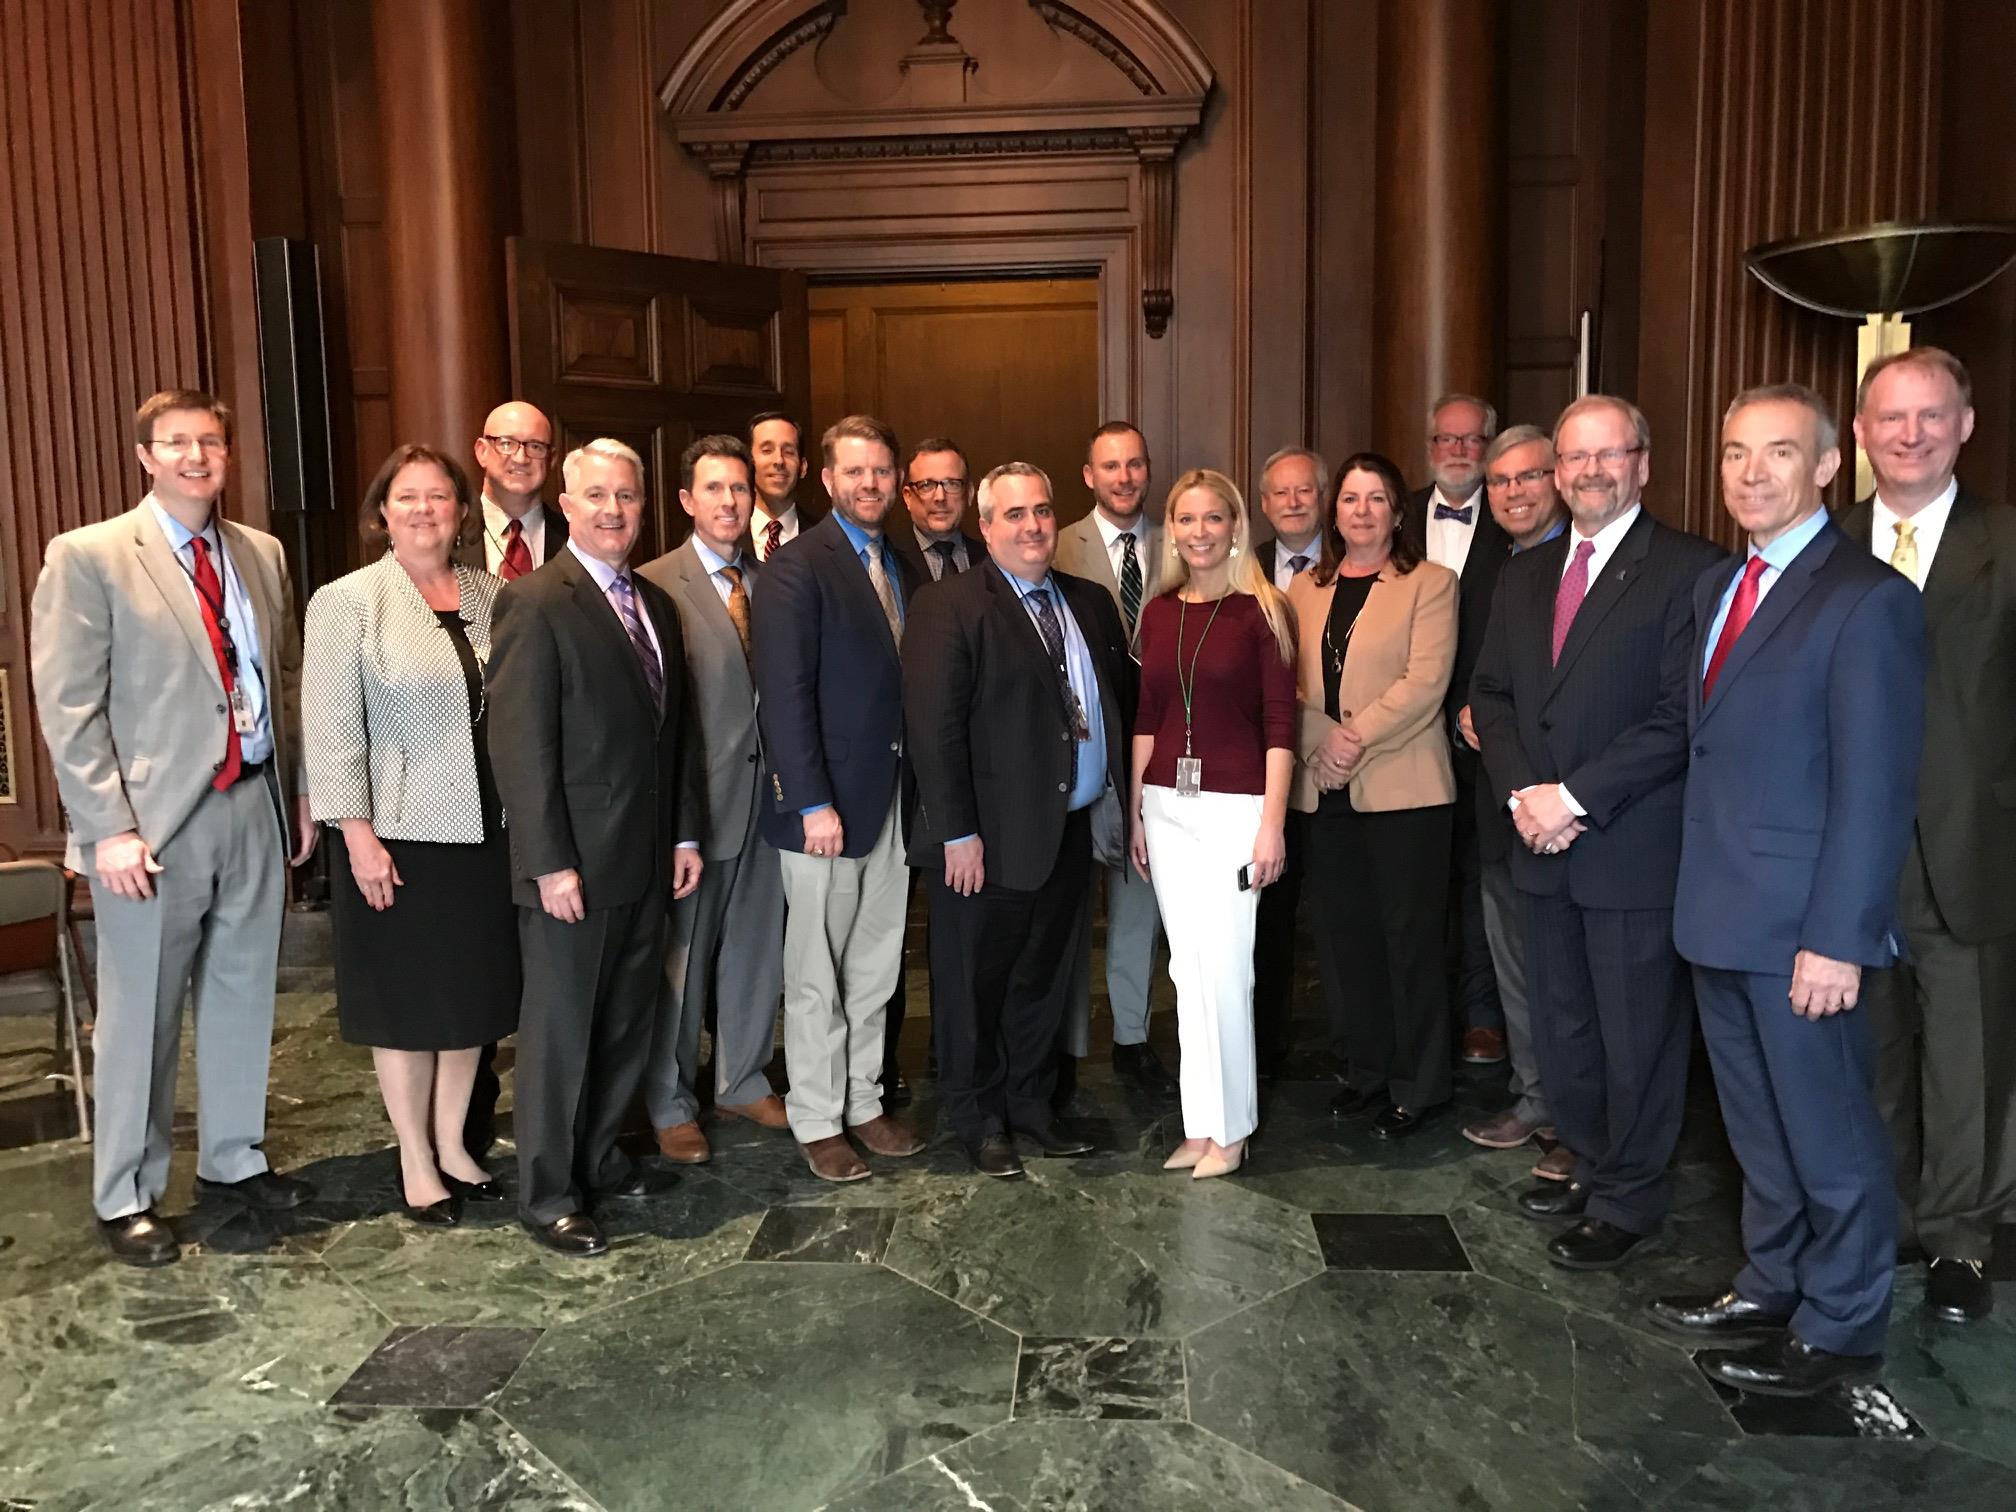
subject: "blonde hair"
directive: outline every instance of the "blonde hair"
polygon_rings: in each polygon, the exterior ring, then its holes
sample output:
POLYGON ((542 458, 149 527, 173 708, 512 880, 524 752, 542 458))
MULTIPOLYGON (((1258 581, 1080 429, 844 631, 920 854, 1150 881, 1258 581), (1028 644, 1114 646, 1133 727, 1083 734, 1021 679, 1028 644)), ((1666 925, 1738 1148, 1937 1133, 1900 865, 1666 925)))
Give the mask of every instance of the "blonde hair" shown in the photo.
POLYGON ((1252 546, 1250 512, 1238 488, 1228 476, 1212 469, 1194 468, 1178 477, 1165 499, 1162 560, 1159 580, 1167 591, 1178 591, 1190 581, 1189 565, 1178 549, 1169 522, 1177 500, 1186 492, 1199 487, 1216 495, 1230 510, 1234 524, 1228 575, 1231 590, 1256 597, 1285 662, 1293 662, 1297 646, 1286 600, 1261 569, 1252 546))

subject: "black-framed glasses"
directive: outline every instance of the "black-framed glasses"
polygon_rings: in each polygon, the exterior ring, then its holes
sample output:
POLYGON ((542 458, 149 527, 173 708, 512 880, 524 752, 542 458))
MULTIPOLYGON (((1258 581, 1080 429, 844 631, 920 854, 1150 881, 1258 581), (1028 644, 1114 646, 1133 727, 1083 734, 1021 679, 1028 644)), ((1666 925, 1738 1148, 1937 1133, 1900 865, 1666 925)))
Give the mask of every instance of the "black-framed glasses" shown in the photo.
POLYGON ((949 499, 963 498, 968 488, 968 480, 955 478, 908 480, 904 486, 910 491, 922 496, 941 493, 949 499))
POLYGON ((522 439, 508 436, 485 435, 481 438, 493 447, 506 459, 513 457, 522 449, 528 457, 534 460, 542 460, 551 455, 552 443, 546 441, 522 439))
POLYGON ((1560 465, 1572 471, 1581 467, 1594 457, 1603 468, 1613 468, 1620 465, 1628 458, 1644 451, 1645 447, 1635 446, 1620 448, 1607 448, 1597 451, 1578 450, 1560 453, 1557 460, 1560 465))
POLYGON ((1463 433, 1435 432, 1430 435, 1431 444, 1441 448, 1447 448, 1459 446, 1469 449, 1481 449, 1487 445, 1490 438, 1482 433, 1463 433))

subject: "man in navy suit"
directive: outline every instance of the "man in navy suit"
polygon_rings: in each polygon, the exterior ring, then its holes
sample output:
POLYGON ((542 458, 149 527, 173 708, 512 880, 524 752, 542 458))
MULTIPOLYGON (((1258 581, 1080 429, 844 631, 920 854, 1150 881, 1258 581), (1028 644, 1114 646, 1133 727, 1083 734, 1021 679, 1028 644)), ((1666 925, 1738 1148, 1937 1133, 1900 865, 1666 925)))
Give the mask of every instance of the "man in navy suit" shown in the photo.
POLYGON ((900 967, 908 878, 903 845, 903 716, 900 647, 908 599, 917 587, 882 532, 897 493, 896 437, 882 421, 856 414, 834 424, 822 438, 823 480, 833 512, 770 556, 752 616, 752 651, 761 742, 768 764, 761 834, 780 854, 787 908, 784 954, 785 1049, 789 1080, 787 1118, 814 1174, 831 1181, 855 1181, 872 1174, 846 1138, 849 1130, 872 1155, 903 1157, 924 1148, 913 1132, 882 1110, 886 1007, 900 967))
POLYGON ((1876 1104, 1870 1015, 1856 1010, 1864 970, 1888 966, 1899 954, 1898 879, 1911 837, 1924 715, 1924 608, 1911 581, 1854 544, 1827 519, 1821 493, 1841 465, 1835 423, 1818 394, 1795 384, 1744 392, 1724 416, 1720 465, 1725 507, 1750 538, 1744 565, 1709 571, 1695 587, 1689 754, 1674 934, 1693 979, 1728 1136, 1744 1172, 1743 1230, 1748 1263, 1722 1296, 1664 1298, 1650 1307, 1655 1322, 1697 1341, 1755 1339, 1748 1347, 1701 1356, 1710 1377, 1743 1391, 1802 1397, 1877 1376, 1890 1310, 1898 1222, 1888 1139, 1876 1104))

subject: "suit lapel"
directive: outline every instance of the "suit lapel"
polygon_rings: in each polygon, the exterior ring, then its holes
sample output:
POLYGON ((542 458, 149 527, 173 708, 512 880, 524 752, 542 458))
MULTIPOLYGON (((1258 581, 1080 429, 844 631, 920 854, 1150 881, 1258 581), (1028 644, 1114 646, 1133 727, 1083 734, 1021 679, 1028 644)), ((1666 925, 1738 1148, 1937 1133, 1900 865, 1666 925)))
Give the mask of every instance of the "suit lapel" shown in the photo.
POLYGON ((1923 593, 1929 622, 1938 623, 1963 601, 1974 582, 1993 567, 1992 547, 1984 513, 1987 506, 1963 490, 1956 498, 1924 584, 1923 593))
MULTIPOLYGON (((727 660, 741 666, 745 683, 749 677, 748 655, 709 572, 690 538, 674 556, 673 566, 678 578, 680 595, 696 614, 699 626, 734 652, 727 660)), ((753 557, 745 552, 741 558, 744 592, 753 598, 756 575, 752 570, 753 557)))
POLYGON ((1641 570, 1653 530, 1652 517, 1641 509, 1640 515, 1616 547, 1597 580, 1589 585, 1554 668, 1553 689, 1557 689, 1602 622, 1643 575, 1641 570))
MULTIPOLYGON (((1008 636, 1042 673, 1055 696, 1059 709, 1068 721, 1071 714, 1058 684, 1047 646, 1032 614, 1022 601, 1017 589, 995 563, 989 559, 980 569, 991 595, 995 612, 1009 618, 1008 636)), ((1050 583, 1058 586, 1059 580, 1053 576, 1050 583)), ((1059 622, 1060 633, 1063 629, 1061 616, 1059 622)))
POLYGON ((618 614, 587 569, 570 550, 559 557, 560 569, 570 583, 575 603, 598 637, 604 639, 606 652, 617 659, 629 684, 643 705, 655 714, 662 714, 662 710, 654 709, 651 695, 635 650, 618 614))
POLYGON ((194 588, 156 519, 152 506, 143 501, 134 512, 136 548, 144 571, 161 594, 188 639, 207 675, 222 691, 222 678, 218 669, 216 654, 196 603, 194 588))
POLYGON ((231 566, 238 574, 252 605, 262 662, 268 669, 277 666, 278 643, 276 636, 278 605, 277 587, 266 570, 264 560, 243 529, 234 523, 218 520, 219 538, 229 553, 231 566))
MULTIPOLYGON (((837 576, 842 584, 842 593, 855 599, 858 609, 882 630, 878 642, 892 658, 900 660, 900 652, 882 606, 875 593, 865 565, 845 531, 830 518, 821 522, 821 544, 836 557, 837 576)), ((885 553, 884 572, 891 571, 893 553, 885 553)))
MULTIPOLYGON (((1701 718, 1705 721, 1725 699, 1726 693, 1764 644, 1811 589, 1816 572, 1845 538, 1830 525, 1811 541, 1773 583, 1731 649, 1718 675, 1713 693, 1702 703, 1701 718)), ((1727 587, 1728 579, 1717 573, 1718 596, 1710 601, 1707 617, 1712 620, 1721 590, 1727 587)), ((1735 567, 1738 575, 1747 568, 1748 553, 1735 567)), ((1697 671, 1694 676, 1698 687, 1703 674, 1697 671)))

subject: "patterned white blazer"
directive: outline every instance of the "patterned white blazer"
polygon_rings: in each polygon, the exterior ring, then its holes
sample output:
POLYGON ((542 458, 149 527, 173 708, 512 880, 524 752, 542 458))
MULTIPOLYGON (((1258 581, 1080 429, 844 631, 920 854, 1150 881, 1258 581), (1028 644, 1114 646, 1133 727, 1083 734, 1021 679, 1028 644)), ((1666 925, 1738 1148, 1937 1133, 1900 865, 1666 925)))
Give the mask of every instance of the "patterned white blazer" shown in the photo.
MULTIPOLYGON (((325 585, 310 600, 306 616, 302 699, 309 795, 316 821, 367 818, 378 837, 444 843, 479 843, 484 835, 466 678, 452 639, 390 551, 379 561, 325 585)), ((493 609, 500 581, 487 572, 456 564, 461 616, 480 669, 488 663, 493 609)))

